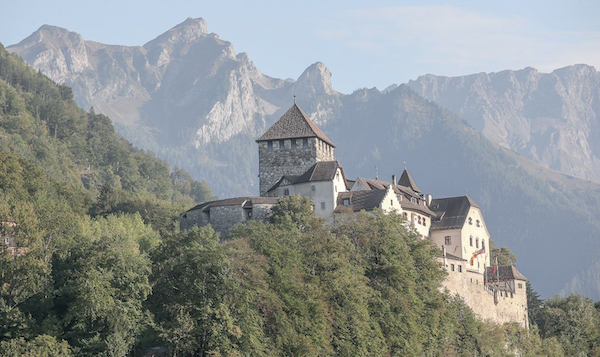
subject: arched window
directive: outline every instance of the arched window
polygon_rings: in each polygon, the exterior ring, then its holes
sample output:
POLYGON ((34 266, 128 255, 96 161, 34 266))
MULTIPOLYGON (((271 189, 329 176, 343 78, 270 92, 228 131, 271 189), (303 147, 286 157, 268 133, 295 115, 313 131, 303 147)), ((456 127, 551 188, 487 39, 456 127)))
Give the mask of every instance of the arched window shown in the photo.
POLYGON ((480 239, 476 238, 476 248, 479 248, 479 240, 480 239))
POLYGON ((470 239, 470 246, 473 246, 473 238, 471 235, 469 239, 470 239))
POLYGON ((468 219, 468 224, 471 225, 472 225, 472 219, 470 216, 468 219))
POLYGON ((482 226, 480 224, 480 220, 476 220, 476 226, 478 227, 482 226))

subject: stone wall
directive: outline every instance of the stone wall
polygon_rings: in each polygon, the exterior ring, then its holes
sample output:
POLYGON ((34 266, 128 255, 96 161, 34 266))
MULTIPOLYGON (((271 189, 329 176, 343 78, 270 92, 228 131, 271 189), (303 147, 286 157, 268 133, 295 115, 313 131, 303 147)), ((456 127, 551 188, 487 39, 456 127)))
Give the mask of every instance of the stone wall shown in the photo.
POLYGON ((262 141, 258 143, 259 153, 259 168, 260 196, 266 196, 266 192, 284 175, 300 175, 304 173, 311 167, 318 162, 323 161, 333 161, 334 157, 334 148, 317 138, 308 138, 308 148, 303 148, 303 139, 296 139, 296 148, 292 150, 292 143, 290 139, 284 140, 284 150, 280 150, 280 140, 271 140, 271 149, 269 149, 269 141, 262 141))
POLYGON ((202 209, 197 209, 186 212, 180 216, 180 229, 183 231, 191 228, 194 226, 204 226, 210 223, 209 221, 210 219, 208 213, 202 212, 202 209))
POLYGON ((239 223, 245 223, 254 220, 269 221, 272 216, 272 209, 274 203, 255 203, 250 207, 244 207, 240 204, 226 205, 218 205, 212 206, 205 212, 201 209, 192 210, 185 213, 180 217, 180 229, 185 230, 197 226, 202 227, 211 224, 212 228, 223 237, 227 237, 231 232, 232 228, 239 223))
POLYGON ((448 272, 448 276, 443 284, 443 288, 448 289, 451 295, 458 294, 473 311, 478 316, 483 319, 489 319, 498 323, 515 322, 528 329, 527 305, 525 281, 520 282, 521 288, 518 287, 519 281, 515 285, 516 290, 514 293, 498 291, 494 293, 494 289, 490 286, 484 285, 483 274, 465 269, 465 263, 468 264, 468 262, 446 259, 445 267, 448 272), (455 270, 451 271, 451 264, 455 264, 455 270), (462 266, 461 272, 459 272, 458 265, 462 266))

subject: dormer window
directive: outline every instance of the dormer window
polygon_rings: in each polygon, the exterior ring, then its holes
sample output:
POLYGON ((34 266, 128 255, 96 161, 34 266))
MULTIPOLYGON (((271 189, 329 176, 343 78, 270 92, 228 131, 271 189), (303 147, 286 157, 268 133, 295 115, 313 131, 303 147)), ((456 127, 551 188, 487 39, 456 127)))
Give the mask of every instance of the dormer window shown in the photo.
POLYGON ((350 198, 344 198, 343 201, 343 205, 345 206, 349 206, 350 204, 350 198))

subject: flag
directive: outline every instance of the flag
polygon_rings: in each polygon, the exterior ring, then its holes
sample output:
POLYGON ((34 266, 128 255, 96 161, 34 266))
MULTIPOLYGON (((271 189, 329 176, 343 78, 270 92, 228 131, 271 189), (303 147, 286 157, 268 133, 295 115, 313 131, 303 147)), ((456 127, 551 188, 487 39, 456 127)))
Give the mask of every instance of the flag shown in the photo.
POLYGON ((478 253, 479 252, 475 251, 472 256, 470 260, 470 264, 473 265, 474 265, 474 259, 477 257, 478 253))
POLYGON ((477 255, 482 254, 486 253, 485 252, 485 247, 482 247, 478 252, 477 250, 477 255))

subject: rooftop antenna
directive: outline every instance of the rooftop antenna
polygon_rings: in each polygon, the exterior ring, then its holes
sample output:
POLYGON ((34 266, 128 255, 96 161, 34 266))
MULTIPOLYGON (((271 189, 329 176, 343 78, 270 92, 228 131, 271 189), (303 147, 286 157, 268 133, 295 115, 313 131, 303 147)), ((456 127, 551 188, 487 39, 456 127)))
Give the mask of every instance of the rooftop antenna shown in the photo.
POLYGON ((375 166, 376 176, 375 174, 375 179, 378 180, 378 168, 379 167, 375 166))

